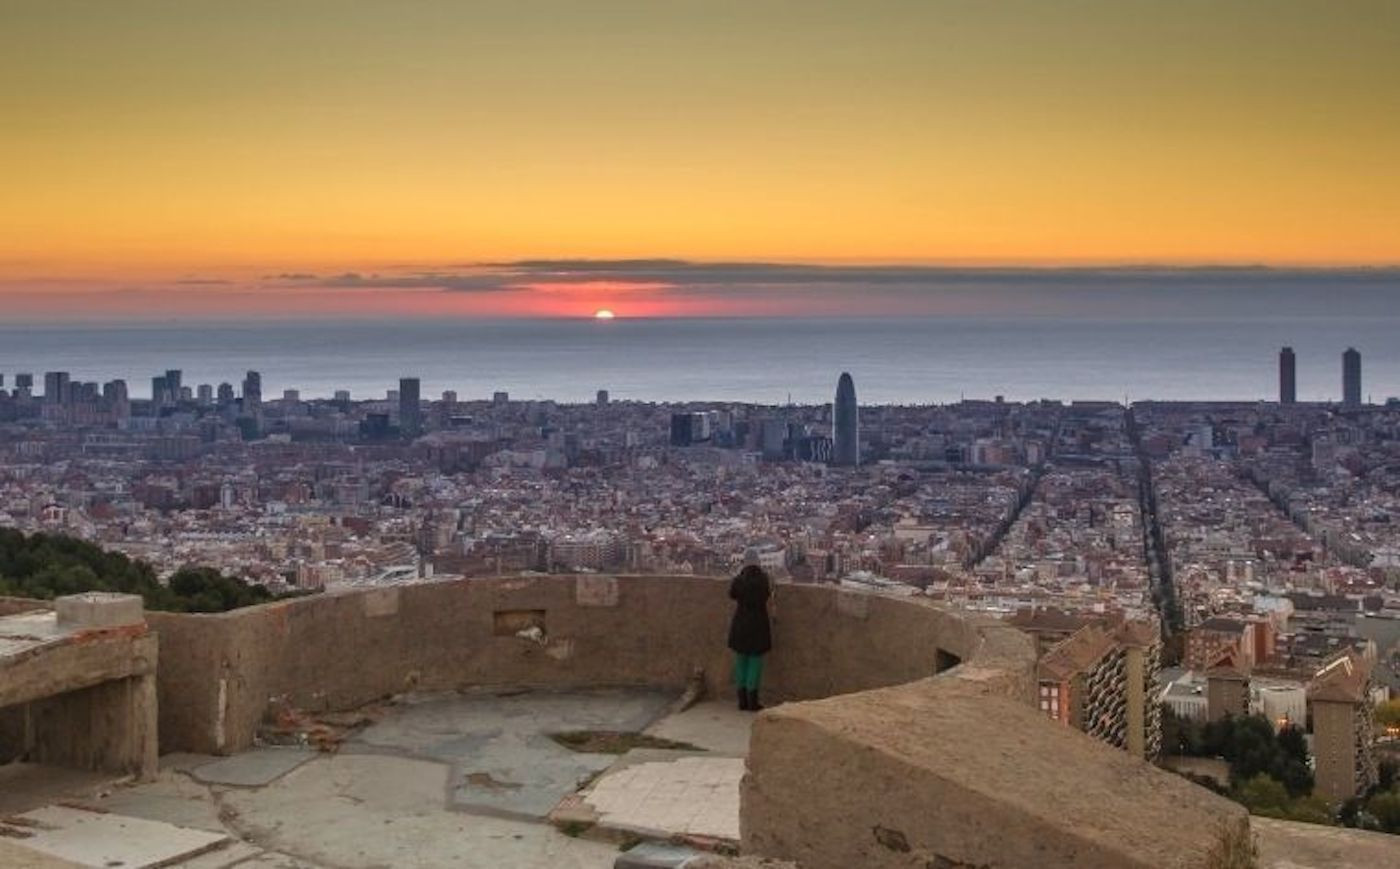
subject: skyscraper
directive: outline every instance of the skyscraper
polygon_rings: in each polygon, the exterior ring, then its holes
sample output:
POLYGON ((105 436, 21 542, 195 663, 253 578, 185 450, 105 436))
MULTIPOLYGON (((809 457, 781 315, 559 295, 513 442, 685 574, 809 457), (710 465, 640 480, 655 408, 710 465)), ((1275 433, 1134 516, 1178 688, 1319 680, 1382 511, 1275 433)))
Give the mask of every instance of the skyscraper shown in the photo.
POLYGON ((833 438, 834 443, 833 464, 853 467, 859 465, 860 459, 858 406, 853 379, 849 373, 843 372, 839 378, 834 407, 833 438))
POLYGON ((1362 401, 1361 374, 1361 354, 1354 348, 1348 348, 1343 355, 1343 404, 1350 407, 1359 407, 1362 401))
POLYGON ((402 435, 407 438, 417 437, 422 431, 421 405, 420 398, 420 382, 418 378, 401 378, 398 392, 399 414, 399 425, 402 435))
POLYGON ((169 399, 172 403, 180 400, 183 385, 182 378, 182 371, 178 369, 167 369, 165 373, 166 388, 169 394, 169 399))
POLYGON ((1296 403, 1296 358, 1292 347, 1284 346, 1281 351, 1279 357, 1279 403, 1284 404, 1291 404, 1296 403))
POLYGON ((246 374, 242 386, 243 409, 246 414, 255 414, 260 412, 262 392, 261 387, 261 376, 259 372, 250 370, 246 374))
POLYGON ((45 389, 44 394, 44 402, 51 404, 68 404, 70 376, 68 372, 55 371, 45 373, 44 378, 45 389))

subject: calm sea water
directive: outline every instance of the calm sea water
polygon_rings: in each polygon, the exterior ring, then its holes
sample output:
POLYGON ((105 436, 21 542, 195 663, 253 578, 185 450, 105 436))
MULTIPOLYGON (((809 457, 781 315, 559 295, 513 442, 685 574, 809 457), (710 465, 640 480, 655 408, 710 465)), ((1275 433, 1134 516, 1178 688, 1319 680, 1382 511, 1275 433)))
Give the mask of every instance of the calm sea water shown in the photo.
POLYGON ((382 397, 403 376, 421 377, 425 397, 453 388, 464 399, 488 397, 493 390, 508 390, 515 398, 587 401, 602 387, 618 399, 660 400, 829 401, 841 370, 853 373, 862 403, 942 403, 967 398, 1146 399, 1266 399, 1277 395, 1276 354, 1287 343, 1298 353, 1298 393, 1303 400, 1336 399, 1340 394, 1340 354, 1349 345, 1363 353, 1363 391, 1377 401, 1400 394, 1400 317, 1394 316, 1103 320, 999 317, 859 320, 836 319, 432 321, 0 325, 0 369, 10 386, 16 371, 66 370, 82 380, 128 379, 134 397, 148 396, 152 374, 180 367, 186 384, 238 382, 248 368, 263 372, 265 396, 298 387, 306 398, 348 388, 356 398, 382 397))

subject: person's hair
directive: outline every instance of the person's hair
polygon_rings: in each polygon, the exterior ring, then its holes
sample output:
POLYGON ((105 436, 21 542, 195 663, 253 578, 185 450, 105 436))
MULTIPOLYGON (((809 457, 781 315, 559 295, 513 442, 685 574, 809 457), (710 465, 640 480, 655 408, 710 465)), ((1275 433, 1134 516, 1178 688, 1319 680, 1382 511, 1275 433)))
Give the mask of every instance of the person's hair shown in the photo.
POLYGON ((747 581, 760 580, 767 582, 769 578, 766 572, 761 566, 753 564, 743 566, 739 574, 739 578, 747 581))

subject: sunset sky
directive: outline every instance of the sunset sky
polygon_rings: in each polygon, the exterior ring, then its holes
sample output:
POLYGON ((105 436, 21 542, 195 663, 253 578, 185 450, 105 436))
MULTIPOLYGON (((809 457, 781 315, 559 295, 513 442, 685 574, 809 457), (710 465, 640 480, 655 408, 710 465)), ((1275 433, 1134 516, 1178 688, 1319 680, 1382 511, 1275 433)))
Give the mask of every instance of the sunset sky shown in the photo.
POLYGON ((914 311, 933 271, 883 272, 874 265, 973 267, 1240 264, 1319 267, 1400 265, 1400 2, 1183 2, 1064 2, 560 0, 345 2, 341 0, 6 0, 0 13, 0 307, 18 316, 135 316, 156 308, 183 315, 585 315, 606 306, 623 316, 914 311), (794 263, 847 267, 805 274, 794 263))

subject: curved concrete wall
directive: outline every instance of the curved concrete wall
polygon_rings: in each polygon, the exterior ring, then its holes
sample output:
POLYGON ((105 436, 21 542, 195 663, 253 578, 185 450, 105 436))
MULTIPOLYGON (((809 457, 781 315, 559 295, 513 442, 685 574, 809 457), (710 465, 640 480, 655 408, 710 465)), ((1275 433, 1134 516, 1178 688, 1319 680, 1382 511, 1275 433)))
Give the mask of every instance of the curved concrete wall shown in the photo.
MULTIPOLYGON (((295 707, 316 711, 346 709, 406 690, 448 690, 468 686, 684 685, 699 671, 712 694, 728 696, 731 657, 725 645, 731 608, 725 580, 690 577, 579 577, 541 576, 446 581, 307 597, 216 615, 149 613, 164 649, 160 671, 162 749, 223 753, 248 747, 271 698, 286 697, 295 707)), ((1034 655, 1020 633, 997 625, 980 626, 917 599, 878 596, 828 587, 780 585, 776 593, 775 651, 769 658, 764 691, 766 701, 813 699, 923 679, 958 661, 990 657, 995 646, 1004 657, 996 673, 1016 673, 1014 691, 1030 692, 1034 655)))

